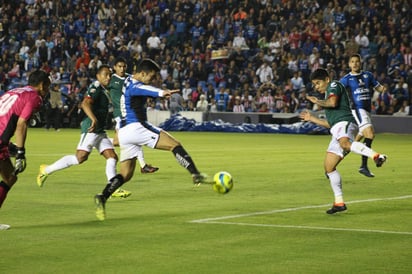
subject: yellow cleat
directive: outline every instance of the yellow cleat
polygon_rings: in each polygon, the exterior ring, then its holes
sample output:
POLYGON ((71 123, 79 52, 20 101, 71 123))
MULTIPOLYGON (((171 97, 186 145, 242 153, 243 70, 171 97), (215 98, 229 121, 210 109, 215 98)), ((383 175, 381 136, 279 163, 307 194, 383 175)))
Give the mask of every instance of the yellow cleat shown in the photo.
POLYGON ((38 177, 37 175, 37 183, 39 187, 42 187, 44 184, 48 176, 48 175, 45 171, 45 170, 47 166, 48 165, 42 164, 44 165, 40 165, 38 177))
POLYGON ((101 221, 104 221, 106 217, 105 206, 105 204, 106 200, 102 194, 98 194, 96 195, 95 196, 96 214, 97 219, 101 221))
POLYGON ((122 189, 120 189, 120 188, 116 190, 111 196, 111 197, 116 198, 125 198, 129 197, 132 193, 129 191, 122 189))

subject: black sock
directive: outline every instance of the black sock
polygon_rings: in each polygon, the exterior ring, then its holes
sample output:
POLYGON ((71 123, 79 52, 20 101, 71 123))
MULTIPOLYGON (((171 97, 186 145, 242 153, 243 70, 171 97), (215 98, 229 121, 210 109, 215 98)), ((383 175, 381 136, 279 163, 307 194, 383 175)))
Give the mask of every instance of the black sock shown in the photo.
MULTIPOLYGON (((372 143, 373 139, 367 138, 365 138, 364 143, 368 148, 371 148, 372 143)), ((362 156, 362 167, 365 167, 366 169, 367 165, 368 157, 366 156, 362 156)))
POLYGON ((111 179, 109 184, 107 184, 103 191, 103 196, 104 196, 106 200, 122 185, 124 184, 124 178, 119 174, 118 174, 111 179))
POLYGON ((199 172, 196 167, 192 159, 182 146, 177 146, 172 151, 179 164, 185 168, 192 174, 198 174, 199 172))

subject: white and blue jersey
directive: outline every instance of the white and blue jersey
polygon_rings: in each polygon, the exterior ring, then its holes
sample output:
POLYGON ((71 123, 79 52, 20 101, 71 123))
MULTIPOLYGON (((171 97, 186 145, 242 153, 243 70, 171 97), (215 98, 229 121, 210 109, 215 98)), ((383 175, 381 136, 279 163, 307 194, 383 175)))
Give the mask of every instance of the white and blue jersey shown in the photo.
POLYGON ((138 122, 144 124, 147 122, 147 113, 146 106, 147 98, 150 97, 155 98, 163 96, 163 90, 143 83, 132 78, 132 76, 128 76, 125 81, 123 88, 123 95, 121 99, 120 105, 122 114, 122 126, 138 122))
POLYGON ((371 102, 374 92, 374 88, 380 85, 379 83, 370 72, 366 71, 361 72, 357 74, 348 73, 339 80, 345 87, 348 92, 351 103, 351 108, 356 110, 363 109, 369 112, 371 111, 371 102))

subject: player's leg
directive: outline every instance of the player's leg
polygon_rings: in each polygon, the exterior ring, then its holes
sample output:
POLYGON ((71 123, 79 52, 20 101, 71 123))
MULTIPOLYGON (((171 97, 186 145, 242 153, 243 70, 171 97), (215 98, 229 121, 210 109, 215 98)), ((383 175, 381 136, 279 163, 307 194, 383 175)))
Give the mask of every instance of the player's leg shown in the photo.
POLYGON ((139 145, 138 150, 137 159, 139 163, 141 173, 153 173, 157 171, 158 171, 159 168, 146 163, 145 160, 144 156, 143 147, 139 145))
POLYGON ((159 135, 159 139, 155 146, 156 149, 168 150, 172 152, 180 165, 189 171, 193 179, 193 183, 198 184, 203 182, 206 180, 206 176, 200 173, 191 157, 184 148, 179 141, 178 141, 171 135, 165 131, 162 130, 159 135))
MULTIPOLYGON (((105 156, 106 162, 106 171, 107 183, 110 184, 111 180, 115 177, 117 173, 116 170, 116 166, 118 159, 118 157, 111 142, 108 138, 106 134, 100 134, 101 139, 97 142, 96 147, 99 151, 104 158, 105 156)), ((131 192, 124 189, 118 188, 112 195, 112 197, 121 198, 125 198, 129 197, 132 193, 131 192)))
POLYGON ((340 122, 331 129, 331 133, 338 139, 341 147, 346 153, 351 152, 361 155, 366 156, 373 159, 377 167, 381 167, 385 163, 387 156, 379 153, 373 150, 362 143, 356 141, 352 142, 351 140, 353 140, 357 130, 357 126, 355 124, 346 122, 340 122))
MULTIPOLYGON (((353 113, 356 121, 359 127, 359 134, 355 140, 359 142, 363 139, 363 143, 369 148, 373 147, 372 146, 372 142, 374 137, 374 131, 370 114, 369 112, 363 109, 359 109, 359 110, 353 113)), ((368 156, 362 155, 361 160, 361 165, 358 172, 368 177, 374 177, 374 174, 370 172, 367 164, 368 160, 368 156)))
POLYGON ((1 151, 0 153, 0 175, 2 179, 0 182, 0 208, 5 200, 9 191, 15 183, 17 180, 17 176, 14 175, 14 167, 9 157, 1 157, 1 151))
POLYGON ((343 196, 343 192, 342 181, 341 176, 337 169, 336 170, 337 166, 344 157, 345 154, 339 143, 336 139, 332 137, 332 139, 329 145, 324 161, 324 167, 325 173, 330 182, 330 185, 334 195, 334 202, 331 208, 325 212, 328 214, 333 214, 338 212, 345 211, 347 208, 344 202, 343 196))
POLYGON ((131 179, 133 175, 136 164, 136 158, 132 158, 121 162, 120 167, 121 173, 120 173, 113 177, 100 194, 95 195, 96 215, 98 219, 103 221, 106 217, 106 213, 105 206, 107 199, 114 194, 116 190, 120 188, 123 184, 131 179))
POLYGON ((80 141, 77 147, 76 155, 68 155, 64 156, 49 166, 44 164, 40 166, 39 172, 37 178, 37 183, 39 187, 42 187, 49 175, 57 171, 65 169, 75 165, 81 164, 87 160, 90 153, 95 144, 98 137, 95 133, 82 133, 81 136, 80 141))

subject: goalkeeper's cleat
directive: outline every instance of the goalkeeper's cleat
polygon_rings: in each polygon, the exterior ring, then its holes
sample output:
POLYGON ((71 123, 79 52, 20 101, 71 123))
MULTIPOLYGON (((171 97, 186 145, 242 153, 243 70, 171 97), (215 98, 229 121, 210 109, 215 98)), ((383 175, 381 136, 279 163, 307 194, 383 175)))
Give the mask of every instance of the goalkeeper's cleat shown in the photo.
POLYGON ((98 220, 103 221, 104 221, 106 217, 105 206, 106 200, 103 194, 98 194, 96 195, 95 196, 96 216, 98 220))
POLYGON ((360 173, 367 177, 374 177, 375 175, 369 171, 370 170, 366 167, 363 167, 359 168, 359 173, 360 173))
POLYGON ((341 212, 347 210, 347 208, 345 204, 343 203, 341 204, 333 204, 332 208, 326 211, 327 214, 334 214, 338 212, 341 212))
POLYGON ((207 180, 207 175, 200 173, 196 174, 192 174, 193 183, 196 185, 199 185, 203 183, 208 183, 207 180))
POLYGON ((157 167, 151 166, 150 164, 146 164, 143 168, 139 169, 141 170, 141 173, 153 173, 159 170, 159 168, 157 167))
POLYGON ((10 227, 10 225, 4 224, 0 224, 0 230, 8 230, 10 227))
POLYGON ((43 165, 45 164, 41 165, 40 164, 39 172, 37 178, 37 183, 39 187, 42 187, 44 184, 48 176, 48 172, 47 174, 45 170, 47 166, 48 165, 43 165))
POLYGON ((383 154, 376 154, 373 159, 374 159, 375 163, 376 163, 376 167, 380 167, 386 162, 387 158, 387 156, 383 154))
POLYGON ((113 193, 112 193, 111 197, 116 198, 125 198, 129 197, 132 193, 129 191, 119 188, 113 193))

